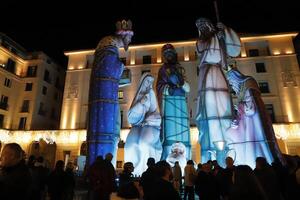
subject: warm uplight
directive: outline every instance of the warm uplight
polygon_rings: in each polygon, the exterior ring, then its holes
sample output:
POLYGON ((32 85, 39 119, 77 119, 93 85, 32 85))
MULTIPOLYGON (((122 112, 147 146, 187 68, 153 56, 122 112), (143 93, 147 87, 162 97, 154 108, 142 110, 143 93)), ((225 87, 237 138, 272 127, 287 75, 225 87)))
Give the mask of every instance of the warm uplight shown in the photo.
POLYGON ((79 69, 83 69, 84 68, 83 65, 79 65, 78 68, 79 69))
POLYGON ((73 70, 74 68, 74 66, 69 66, 68 68, 69 70, 73 70))
POLYGON ((189 61, 189 55, 185 55, 184 57, 184 61, 189 61))
POLYGON ((274 51, 273 54, 276 55, 280 55, 280 51, 274 51))
POLYGON ((287 50, 286 53, 287 54, 291 54, 294 53, 290 50, 287 50))
POLYGON ((242 53, 241 56, 242 57, 247 57, 246 53, 242 53))
POLYGON ((157 63, 161 63, 162 61, 161 57, 157 57, 157 63))

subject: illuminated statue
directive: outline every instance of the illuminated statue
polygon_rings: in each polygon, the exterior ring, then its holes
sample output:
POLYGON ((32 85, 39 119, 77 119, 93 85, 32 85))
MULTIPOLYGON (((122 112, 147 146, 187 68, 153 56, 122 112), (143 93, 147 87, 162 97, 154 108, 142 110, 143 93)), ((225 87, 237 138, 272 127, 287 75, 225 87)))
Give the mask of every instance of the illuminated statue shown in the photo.
MULTIPOLYGON (((91 76, 89 93, 88 122, 87 134, 88 154, 88 164, 92 163, 98 155, 104 156, 109 152, 116 156, 117 145, 119 138, 120 127, 119 114, 119 107, 118 96, 119 82, 125 65, 119 60, 119 48, 123 48, 127 51, 133 34, 131 21, 124 21, 117 22, 116 26, 117 30, 115 35, 105 37, 101 39, 95 51, 94 60, 91 76)), ((113 163, 115 163, 115 156, 114 157, 113 163)))
MULTIPOLYGON (((179 142, 185 146, 185 154, 188 161, 191 157, 190 131, 189 118, 189 114, 187 106, 187 95, 190 89, 188 84, 185 80, 185 71, 183 67, 178 63, 177 57, 177 53, 174 47, 170 44, 167 44, 162 47, 162 54, 164 63, 160 69, 158 75, 157 83, 156 87, 157 91, 157 95, 159 100, 160 110, 162 118, 162 129, 161 131, 162 135, 163 149, 162 160, 165 160, 171 153, 171 149, 173 144, 179 142)), ((184 167, 186 164, 184 162, 184 167)))
MULTIPOLYGON (((226 130, 230 127, 232 119, 232 103, 229 88, 223 70, 227 68, 227 64, 226 60, 227 56, 235 57, 240 54, 240 40, 236 33, 228 27, 225 27, 222 23, 218 23, 215 27, 210 20, 203 18, 199 18, 196 22, 199 34, 199 38, 196 44, 197 52, 199 56, 200 60, 198 68, 199 68, 198 90, 196 122, 200 133, 199 140, 201 147, 201 162, 204 163, 211 159, 217 159, 212 157, 211 151, 225 150, 221 148, 227 148, 226 145, 226 130), (218 148, 222 146, 219 150, 218 148)), ((222 163, 224 158, 219 158, 218 162, 222 163)))
POLYGON ((281 161, 283 165, 285 162, 279 149, 275 136, 271 120, 268 113, 265 108, 264 102, 262 100, 260 91, 257 83, 253 77, 243 75, 238 69, 232 68, 226 75, 229 83, 237 96, 237 103, 236 107, 238 114, 236 119, 238 123, 233 127, 228 130, 227 134, 231 136, 227 140, 229 148, 235 149, 236 155, 236 164, 246 164, 250 166, 254 169, 255 167, 255 161, 257 157, 265 157, 270 164, 275 159, 281 161))
POLYGON ((137 91, 134 99, 128 112, 128 121, 132 126, 132 127, 127 137, 125 145, 125 162, 132 162, 134 166, 134 174, 141 175, 147 168, 147 161, 149 157, 154 158, 156 162, 160 160, 162 151, 162 147, 160 139, 160 132, 161 118, 158 109, 156 97, 154 91, 152 87, 154 79, 153 76, 148 73, 144 73, 142 77, 137 91))

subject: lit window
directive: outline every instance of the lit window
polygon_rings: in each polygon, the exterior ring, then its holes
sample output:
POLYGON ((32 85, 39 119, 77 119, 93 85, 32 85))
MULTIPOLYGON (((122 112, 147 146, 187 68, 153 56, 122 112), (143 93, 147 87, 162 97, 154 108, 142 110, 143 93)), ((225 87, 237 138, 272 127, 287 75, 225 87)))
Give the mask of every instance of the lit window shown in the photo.
POLYGON ((124 98, 124 92, 122 91, 118 91, 118 99, 121 100, 124 98))

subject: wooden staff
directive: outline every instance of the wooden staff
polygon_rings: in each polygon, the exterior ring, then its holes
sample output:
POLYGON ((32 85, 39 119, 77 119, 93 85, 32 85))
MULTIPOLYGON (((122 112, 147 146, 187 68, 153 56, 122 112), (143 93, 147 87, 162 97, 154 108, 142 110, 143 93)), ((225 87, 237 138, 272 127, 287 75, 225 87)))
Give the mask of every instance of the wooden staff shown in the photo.
POLYGON ((214 7, 215 9, 217 22, 220 22, 220 19, 218 7, 217 0, 214 0, 214 7))

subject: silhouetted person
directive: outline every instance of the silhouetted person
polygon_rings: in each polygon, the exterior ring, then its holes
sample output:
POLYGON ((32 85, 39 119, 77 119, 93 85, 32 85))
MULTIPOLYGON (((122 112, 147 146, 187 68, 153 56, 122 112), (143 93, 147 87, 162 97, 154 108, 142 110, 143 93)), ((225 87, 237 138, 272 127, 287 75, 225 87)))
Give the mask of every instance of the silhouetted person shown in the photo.
POLYGON ((184 191, 184 199, 186 199, 188 195, 188 199, 190 200, 194 200, 195 193, 194 188, 194 182, 197 176, 196 171, 194 167, 194 163, 193 160, 188 160, 184 170, 184 186, 185 184, 184 191))
POLYGON ((89 195, 89 199, 92 200, 109 200, 110 198, 111 193, 116 191, 116 175, 115 170, 111 162, 113 155, 109 153, 105 155, 105 160, 98 156, 95 161, 90 167, 88 171, 88 176, 87 174, 90 184, 89 195))
POLYGON ((195 189, 196 193, 199 197, 200 200, 218 200, 220 199, 220 195, 218 189, 216 180, 214 176, 212 175, 211 170, 211 165, 208 163, 204 163, 199 171, 195 182, 195 189))
POLYGON ((65 200, 73 200, 74 195, 75 181, 74 167, 73 163, 69 162, 68 163, 66 167, 65 174, 66 172, 66 178, 65 183, 66 185, 65 200))
POLYGON ((125 184, 127 184, 134 181, 133 177, 134 179, 132 172, 134 171, 134 167, 132 162, 126 162, 123 167, 123 171, 124 172, 120 173, 119 178, 119 187, 120 187, 125 184))
POLYGON ((155 171, 158 177, 154 183, 152 188, 147 199, 150 200, 174 200, 178 200, 181 198, 180 197, 178 193, 175 189, 170 181, 172 177, 172 171, 170 166, 167 162, 163 160, 156 163, 155 167, 155 171))
POLYGON ((234 168, 235 168, 233 159, 231 157, 227 157, 225 160, 226 166, 222 173, 222 178, 217 180, 221 180, 221 183, 219 183, 220 191, 222 197, 226 199, 228 198, 229 192, 232 185, 232 177, 234 168))
POLYGON ((48 192, 51 200, 60 200, 64 199, 64 194, 66 191, 66 174, 64 170, 64 161, 60 160, 59 159, 56 163, 55 169, 51 172, 48 178, 48 192))
POLYGON ((4 146, 0 158, 0 169, 1 167, 0 176, 0 199, 6 200, 17 200, 22 199, 28 200, 30 196, 31 186, 31 176, 28 168, 25 164, 23 157, 23 151, 19 144, 13 143, 9 143, 4 146))
POLYGON ((254 173, 260 182, 269 200, 281 200, 282 198, 282 194, 281 194, 279 185, 276 173, 275 172, 271 166, 269 165, 264 157, 257 157, 256 160, 256 169, 255 167, 254 173))
POLYGON ((172 168, 173 178, 174 186, 176 190, 180 193, 181 192, 182 184, 182 175, 181 166, 180 166, 178 161, 176 161, 174 167, 172 168))
POLYGON ((147 170, 142 174, 140 182, 141 182, 141 186, 143 187, 144 195, 144 199, 147 200, 149 197, 149 192, 151 189, 157 177, 156 178, 155 168, 154 170, 155 163, 155 159, 153 158, 148 158, 147 162, 147 166, 148 166, 147 170))
POLYGON ((230 191, 229 200, 266 200, 268 199, 259 181, 250 167, 246 165, 238 165, 240 166, 235 167, 233 174, 233 184, 230 191))
POLYGON ((29 169, 31 173, 32 177, 32 190, 31 199, 34 200, 44 199, 46 194, 45 188, 47 179, 49 174, 49 170, 44 166, 44 159, 41 155, 40 157, 38 157, 34 163, 34 166, 33 166, 29 169))

